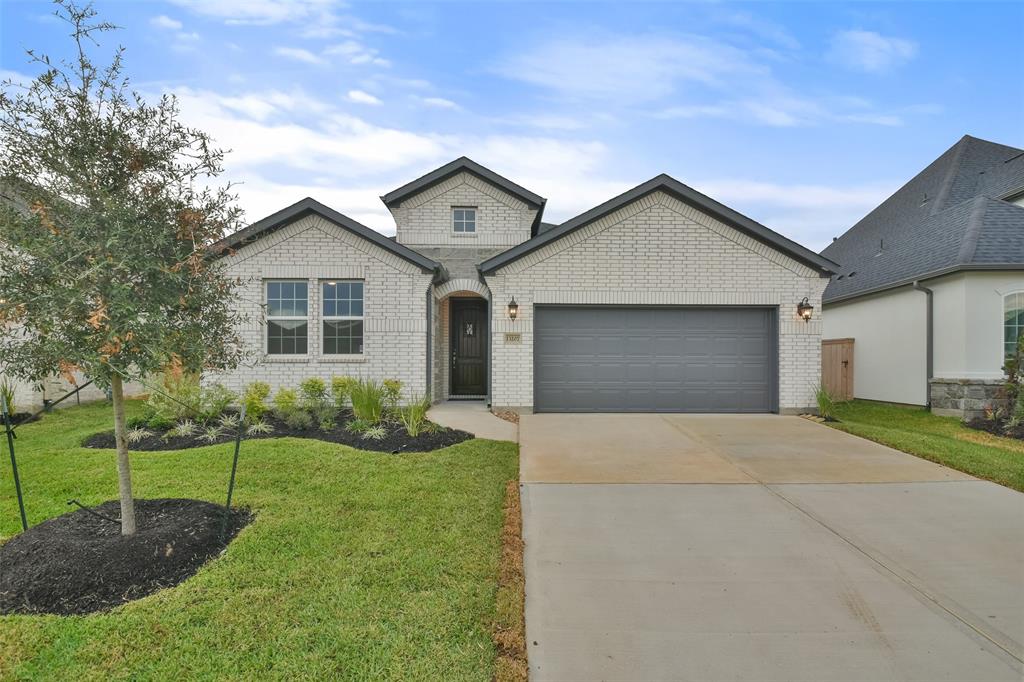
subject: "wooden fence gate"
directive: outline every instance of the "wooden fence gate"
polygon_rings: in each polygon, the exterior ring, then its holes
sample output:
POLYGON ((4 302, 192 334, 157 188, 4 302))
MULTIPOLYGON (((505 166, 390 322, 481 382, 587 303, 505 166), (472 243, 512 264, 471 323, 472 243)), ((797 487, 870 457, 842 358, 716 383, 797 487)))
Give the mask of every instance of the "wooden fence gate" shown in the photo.
POLYGON ((835 400, 851 400, 854 396, 854 338, 842 338, 840 339, 828 339, 822 341, 822 384, 835 400))

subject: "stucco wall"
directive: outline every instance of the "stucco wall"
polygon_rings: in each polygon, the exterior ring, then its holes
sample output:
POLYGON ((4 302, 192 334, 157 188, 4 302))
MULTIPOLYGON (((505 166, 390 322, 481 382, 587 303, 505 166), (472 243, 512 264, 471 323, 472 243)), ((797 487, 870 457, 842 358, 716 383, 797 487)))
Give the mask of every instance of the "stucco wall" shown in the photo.
POLYGON ((533 304, 762 305, 779 305, 780 409, 789 411, 813 406, 813 389, 820 379, 820 296, 828 281, 806 266, 661 192, 644 198, 487 276, 494 303, 492 317, 492 397, 494 405, 530 408, 533 404, 533 304), (796 305, 805 295, 815 307, 814 318, 808 323, 797 318, 796 305), (520 305, 518 320, 512 323, 505 315, 505 304, 513 294, 520 305), (521 332, 521 345, 504 344, 504 332, 521 332))
POLYGON ((925 350, 926 298, 924 294, 907 287, 848 303, 828 305, 823 314, 824 338, 854 338, 854 394, 857 398, 922 405, 926 403, 926 355, 925 350))
MULTIPOLYGON (((906 286, 851 301, 828 305, 824 313, 824 338, 854 337, 854 393, 859 398, 924 405, 927 401, 926 381, 926 296, 906 286)), ((1024 272, 964 272, 921 282, 933 291, 934 356, 933 373, 936 378, 989 380, 1002 378, 1003 298, 1005 294, 1024 290, 1024 272)))
POLYGON ((418 246, 483 248, 488 247, 510 248, 528 239, 536 212, 518 199, 464 171, 403 201, 400 206, 391 210, 397 225, 397 241, 413 248, 418 246), (476 233, 457 233, 453 231, 452 208, 458 206, 477 207, 476 233))
POLYGON ((246 343, 247 360, 233 372, 209 377, 237 391, 253 380, 267 381, 274 387, 297 385, 304 378, 316 376, 328 379, 335 374, 379 379, 395 378, 402 381, 407 395, 426 394, 427 318, 426 298, 432 276, 414 265, 317 216, 309 216, 241 248, 227 259, 229 273, 244 280, 242 309, 250 317, 240 330, 246 343), (299 357, 269 356, 265 354, 264 304, 266 279, 303 279, 309 283, 309 332, 308 355, 299 357), (320 281, 325 279, 360 279, 364 281, 364 352, 361 358, 324 356, 321 351, 320 281))

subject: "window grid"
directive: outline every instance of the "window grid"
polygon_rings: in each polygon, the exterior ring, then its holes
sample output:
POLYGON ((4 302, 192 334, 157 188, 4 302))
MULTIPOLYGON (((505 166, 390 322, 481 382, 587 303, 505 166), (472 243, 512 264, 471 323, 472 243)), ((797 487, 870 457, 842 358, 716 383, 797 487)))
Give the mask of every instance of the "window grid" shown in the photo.
POLYGON ((267 306, 267 330, 266 351, 268 355, 306 355, 308 351, 308 283, 304 281, 281 280, 279 281, 267 281, 265 287, 267 306))
POLYGON ((1007 294, 1004 298, 1004 357, 1009 357, 1015 353, 1018 338, 1024 331, 1024 292, 1007 294))
POLYGON ((363 351, 363 319, 364 287, 362 281, 332 281, 322 282, 322 300, 321 305, 323 332, 323 354, 328 355, 361 355, 363 351))
POLYGON ((455 233, 475 233, 476 223, 476 207, 453 207, 453 228, 455 233))

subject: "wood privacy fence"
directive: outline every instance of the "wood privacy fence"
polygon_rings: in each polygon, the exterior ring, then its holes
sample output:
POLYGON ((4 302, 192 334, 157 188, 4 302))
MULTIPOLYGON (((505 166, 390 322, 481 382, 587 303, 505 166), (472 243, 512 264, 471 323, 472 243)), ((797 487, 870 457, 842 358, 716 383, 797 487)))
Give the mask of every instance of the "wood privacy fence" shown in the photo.
POLYGON ((840 339, 827 339, 822 341, 822 384, 835 400, 851 400, 854 396, 854 338, 842 338, 840 339))

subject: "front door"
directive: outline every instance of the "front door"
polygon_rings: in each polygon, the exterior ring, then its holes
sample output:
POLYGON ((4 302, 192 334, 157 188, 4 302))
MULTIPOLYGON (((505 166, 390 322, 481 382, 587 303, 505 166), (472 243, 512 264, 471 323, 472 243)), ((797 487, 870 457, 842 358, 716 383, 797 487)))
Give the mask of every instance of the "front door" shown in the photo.
POLYGON ((486 301, 479 299, 451 299, 450 305, 451 319, 450 339, 451 345, 451 380, 450 395, 454 397, 465 396, 485 396, 487 391, 487 312, 486 301))

